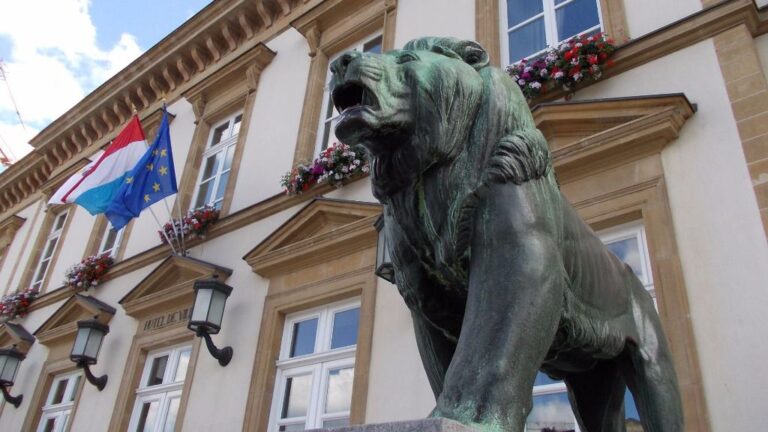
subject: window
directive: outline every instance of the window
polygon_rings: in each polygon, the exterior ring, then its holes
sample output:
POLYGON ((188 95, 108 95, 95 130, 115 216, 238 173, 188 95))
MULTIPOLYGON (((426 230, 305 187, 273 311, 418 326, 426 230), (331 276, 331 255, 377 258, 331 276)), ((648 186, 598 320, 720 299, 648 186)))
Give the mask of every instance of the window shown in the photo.
POLYGON ((599 0, 506 0, 501 2, 500 10, 502 33, 502 51, 508 56, 507 63, 515 62, 523 58, 538 54, 548 46, 555 46, 563 41, 580 34, 600 31, 602 26, 599 0))
POLYGON ((106 225, 103 233, 101 243, 97 255, 101 256, 102 255, 107 254, 113 258, 117 259, 117 255, 120 247, 125 228, 118 231, 113 230, 109 224, 104 224, 106 225))
MULTIPOLYGON (((564 381, 556 381, 551 379, 543 373, 539 373, 536 378, 533 390, 533 409, 528 417, 526 428, 528 432, 548 430, 560 431, 579 430, 569 403, 566 387, 564 381)), ((640 222, 634 222, 610 228, 599 232, 598 236, 603 242, 618 258, 631 267, 646 289, 655 297, 649 257, 644 228, 640 222)), ((628 389, 624 398, 626 424, 639 424, 639 414, 628 389)))
POLYGON ((68 214, 68 209, 55 215, 51 230, 46 239, 40 259, 33 276, 30 287, 37 290, 41 289, 55 252, 63 231, 68 214))
POLYGON ((61 432, 66 430, 71 417, 72 411, 82 376, 80 372, 59 375, 54 378, 43 408, 37 432, 61 432))
POLYGON ((194 209, 209 205, 221 209, 234 157, 235 149, 243 118, 242 111, 225 119, 212 127, 206 148, 203 157, 203 163, 201 173, 195 189, 195 196, 192 202, 194 209))
POLYGON ((191 345, 183 345, 150 352, 147 358, 138 389, 136 391, 136 400, 128 430, 140 432, 145 431, 174 431, 177 416, 181 401, 182 389, 187 372, 192 349, 191 345))
MULTIPOLYGON (((334 106, 330 92, 330 86, 331 74, 329 69, 326 74, 326 80, 323 97, 322 111, 320 119, 319 132, 314 154, 316 155, 329 146, 335 138, 335 127, 339 114, 334 106)), ((379 34, 365 39, 356 45, 347 49, 342 50, 335 56, 329 60, 329 65, 344 52, 352 50, 370 53, 381 53, 382 49, 382 35, 379 34)))
POLYGON ((316 428, 335 428, 349 425, 360 309, 360 301, 348 301, 290 315, 286 317, 277 369, 277 373, 270 425, 270 432, 295 431, 316 428))

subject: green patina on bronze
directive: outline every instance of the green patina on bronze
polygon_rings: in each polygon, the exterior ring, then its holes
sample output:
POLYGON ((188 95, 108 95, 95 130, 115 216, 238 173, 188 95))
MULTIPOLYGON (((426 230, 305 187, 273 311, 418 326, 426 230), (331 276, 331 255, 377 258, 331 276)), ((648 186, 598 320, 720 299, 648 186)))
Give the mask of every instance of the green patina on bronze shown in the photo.
POLYGON ((349 51, 332 64, 334 102, 341 113, 336 130, 338 138, 349 145, 363 145, 371 156, 373 193, 384 205, 385 229, 393 256, 397 286, 412 313, 419 351, 438 404, 431 415, 450 418, 491 431, 522 431, 532 405, 531 390, 538 370, 565 382, 581 431, 624 431, 623 396, 627 385, 633 393, 646 431, 682 431, 681 401, 670 355, 653 301, 631 270, 610 253, 561 195, 554 176, 547 143, 535 125, 519 88, 501 69, 489 67, 488 55, 478 43, 450 38, 420 38, 382 55, 349 51))

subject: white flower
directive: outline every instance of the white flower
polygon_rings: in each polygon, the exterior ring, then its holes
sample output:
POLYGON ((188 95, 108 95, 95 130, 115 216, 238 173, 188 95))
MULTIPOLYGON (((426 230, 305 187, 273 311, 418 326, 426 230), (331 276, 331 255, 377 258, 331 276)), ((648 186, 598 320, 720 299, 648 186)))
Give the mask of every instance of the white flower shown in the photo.
POLYGON ((536 89, 542 88, 541 87, 541 83, 537 82, 531 82, 530 84, 529 82, 529 87, 536 89))
POLYGON ((519 81, 518 79, 518 84, 521 85, 521 86, 526 84, 526 81, 522 79, 520 79, 519 81))
POLYGON ((335 179, 339 180, 342 179, 342 175, 339 173, 338 173, 334 175, 335 179))
POLYGON ((559 71, 555 73, 554 77, 555 79, 559 79, 565 76, 563 71, 559 71))
POLYGON ((573 65, 579 65, 579 56, 572 58, 570 63, 573 65))
POLYGON ((584 45, 583 44, 579 42, 574 45, 578 48, 580 48, 584 45))
POLYGON ((583 76, 581 72, 578 72, 573 75, 573 79, 578 82, 579 81, 581 80, 583 76))

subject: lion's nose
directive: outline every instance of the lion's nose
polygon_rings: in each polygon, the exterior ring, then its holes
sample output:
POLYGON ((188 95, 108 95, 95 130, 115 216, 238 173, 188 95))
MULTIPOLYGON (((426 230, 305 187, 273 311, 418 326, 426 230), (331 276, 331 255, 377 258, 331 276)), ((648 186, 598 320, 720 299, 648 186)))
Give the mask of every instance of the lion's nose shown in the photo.
POLYGON ((331 71, 342 78, 345 74, 350 64, 356 59, 362 57, 362 53, 358 51, 351 51, 343 54, 338 58, 332 62, 331 67, 331 71))

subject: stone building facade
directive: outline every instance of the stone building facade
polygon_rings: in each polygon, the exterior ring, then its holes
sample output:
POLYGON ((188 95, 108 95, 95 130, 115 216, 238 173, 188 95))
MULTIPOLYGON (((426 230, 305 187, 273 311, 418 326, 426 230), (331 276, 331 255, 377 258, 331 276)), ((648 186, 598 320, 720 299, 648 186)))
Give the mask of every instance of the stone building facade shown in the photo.
MULTIPOLYGON (((34 137, 34 151, 0 175, 0 294, 38 286, 41 293, 26 315, 0 327, 0 347, 15 345, 26 354, 10 392, 25 395, 19 408, 0 401, 0 431, 99 431, 111 430, 274 431, 423 418, 435 404, 420 362, 408 313, 395 287, 374 275, 377 236, 373 225, 381 211, 364 176, 338 189, 320 185, 296 197, 283 194, 278 179, 297 163, 310 160, 332 137, 333 111, 328 109, 328 63, 344 49, 392 50, 421 35, 443 35, 477 40, 488 50, 495 65, 509 65, 510 56, 534 54, 542 46, 569 37, 568 31, 605 31, 618 42, 613 66, 600 81, 581 87, 569 102, 555 91, 531 102, 537 124, 548 138, 562 191, 611 249, 630 264, 655 298, 674 356, 683 394, 687 431, 751 430, 768 419, 768 398, 760 371, 768 352, 761 343, 768 300, 768 11, 763 0, 541 0, 524 2, 504 0, 216 0, 34 137), (136 107, 150 139, 158 127, 163 100, 167 100, 179 193, 167 202, 186 210, 208 202, 220 208, 222 216, 203 239, 189 240, 189 257, 174 256, 159 241, 155 220, 146 212, 116 237, 103 219, 74 206, 46 206, 49 196, 118 133, 136 107), (193 281, 215 275, 233 288, 215 344, 235 348, 231 364, 221 367, 186 325, 194 295, 193 281), (88 384, 69 357, 77 321, 95 316, 110 327, 93 371, 110 376, 103 392, 88 384), (117 260, 105 283, 77 295, 61 283, 66 269, 86 256, 107 252, 117 260)), ((533 390, 536 403, 528 429, 574 429, 573 416, 563 409, 564 386, 542 376, 533 390)))

